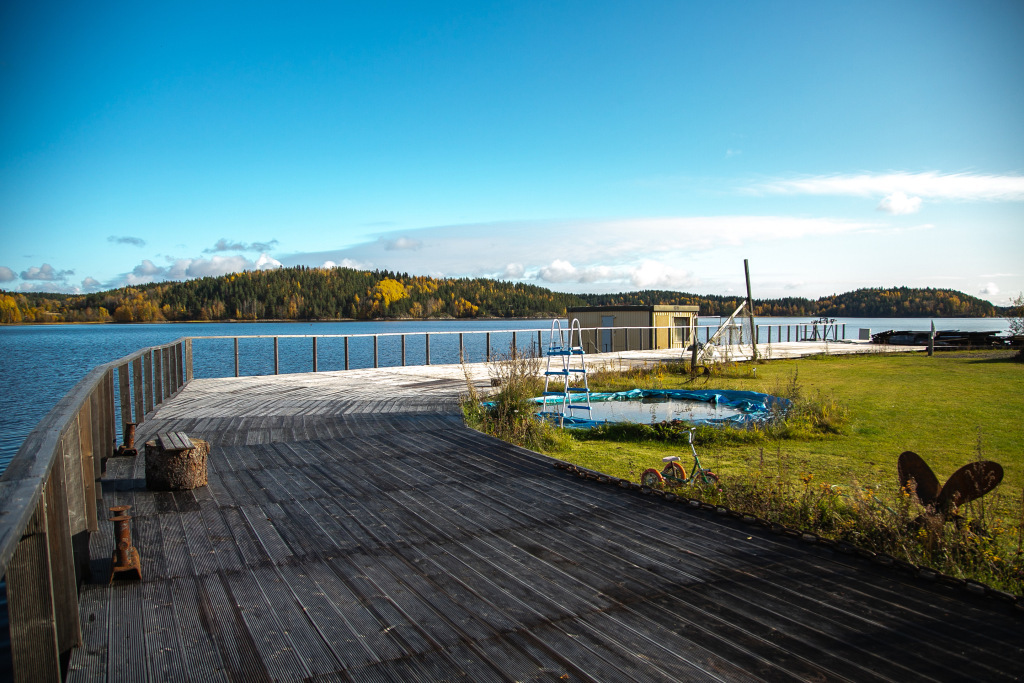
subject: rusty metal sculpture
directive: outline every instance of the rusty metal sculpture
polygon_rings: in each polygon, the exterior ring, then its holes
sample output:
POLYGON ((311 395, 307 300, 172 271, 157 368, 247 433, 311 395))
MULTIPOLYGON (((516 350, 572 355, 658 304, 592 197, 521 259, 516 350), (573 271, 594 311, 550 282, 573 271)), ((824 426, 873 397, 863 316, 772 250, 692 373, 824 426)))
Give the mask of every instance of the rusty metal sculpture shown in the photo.
POLYGON ((114 515, 109 521, 114 522, 116 543, 112 557, 112 568, 109 583, 113 583, 116 574, 133 570, 141 581, 142 578, 141 563, 139 554, 136 548, 132 545, 131 534, 129 523, 132 517, 127 514, 132 505, 121 505, 108 508, 114 515))
POLYGON ((120 456, 137 456, 138 453, 134 443, 135 441, 136 423, 125 423, 123 433, 123 442, 116 450, 115 455, 120 456))
POLYGON ((1003 480, 1003 467, 994 461, 976 461, 963 466, 951 475, 944 485, 940 485, 935 474, 919 455, 911 451, 905 451, 898 458, 898 474, 901 487, 913 493, 926 510, 924 521, 940 526, 950 519, 960 519, 955 512, 961 505, 981 497, 993 489, 1003 480))

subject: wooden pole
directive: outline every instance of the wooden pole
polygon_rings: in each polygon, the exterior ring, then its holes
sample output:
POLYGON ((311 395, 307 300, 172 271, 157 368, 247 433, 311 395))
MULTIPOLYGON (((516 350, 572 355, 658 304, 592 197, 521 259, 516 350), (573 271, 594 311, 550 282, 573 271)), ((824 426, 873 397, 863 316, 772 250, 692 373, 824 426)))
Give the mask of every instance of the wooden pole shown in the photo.
POLYGON ((235 377, 239 377, 239 344, 237 336, 234 340, 234 371, 235 377))
POLYGON ((318 371, 318 364, 317 341, 318 341, 316 336, 314 336, 312 342, 313 342, 312 351, 312 355, 313 371, 314 373, 318 371))
POLYGON ((753 307, 748 260, 744 258, 744 266, 747 296, 747 311, 750 323, 752 352, 752 360, 757 361, 756 337, 756 331, 753 307))
POLYGON ((274 339, 274 373, 275 375, 279 374, 279 338, 275 336, 274 339))

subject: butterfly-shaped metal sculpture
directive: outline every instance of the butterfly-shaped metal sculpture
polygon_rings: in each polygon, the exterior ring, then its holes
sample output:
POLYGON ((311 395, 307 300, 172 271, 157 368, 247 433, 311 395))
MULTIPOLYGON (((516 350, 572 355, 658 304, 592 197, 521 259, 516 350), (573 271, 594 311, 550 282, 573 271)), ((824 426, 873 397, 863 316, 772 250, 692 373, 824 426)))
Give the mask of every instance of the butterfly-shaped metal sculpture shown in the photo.
POLYGON ((970 463, 960 468, 941 486, 935 474, 919 455, 911 451, 905 451, 898 458, 898 473, 900 485, 909 491, 913 491, 917 499, 928 510, 926 517, 943 524, 959 506, 976 499, 991 491, 1003 480, 1003 467, 994 461, 978 461, 970 463))

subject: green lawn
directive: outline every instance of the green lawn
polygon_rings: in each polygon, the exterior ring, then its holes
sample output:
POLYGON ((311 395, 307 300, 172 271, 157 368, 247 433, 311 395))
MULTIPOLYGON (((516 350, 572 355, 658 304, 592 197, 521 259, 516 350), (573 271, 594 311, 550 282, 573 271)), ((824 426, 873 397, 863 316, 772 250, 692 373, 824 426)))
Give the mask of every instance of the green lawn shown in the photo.
MULTIPOLYGON (((917 451, 932 468, 942 483, 960 466, 977 459, 995 460, 1005 467, 1004 483, 988 497, 999 495, 1000 508, 1020 510, 1024 473, 1024 363, 1016 362, 1006 352, 943 352, 931 357, 920 353, 876 354, 769 361, 756 365, 756 378, 745 367, 734 373, 742 377, 716 377, 691 383, 686 376, 668 374, 640 379, 638 383, 667 388, 706 388, 743 389, 775 394, 796 375, 803 396, 825 395, 848 409, 850 418, 842 433, 807 439, 766 440, 757 444, 726 444, 697 449, 727 482, 729 473, 760 464, 761 457, 768 468, 781 468, 794 478, 811 473, 816 481, 842 485, 851 483, 891 489, 897 488, 896 459, 903 450, 917 451)), ((573 441, 569 450, 555 455, 583 466, 636 480, 643 468, 660 466, 663 455, 680 452, 680 445, 597 441, 573 441)), ((597 389, 622 389, 624 380, 597 376, 597 389)))

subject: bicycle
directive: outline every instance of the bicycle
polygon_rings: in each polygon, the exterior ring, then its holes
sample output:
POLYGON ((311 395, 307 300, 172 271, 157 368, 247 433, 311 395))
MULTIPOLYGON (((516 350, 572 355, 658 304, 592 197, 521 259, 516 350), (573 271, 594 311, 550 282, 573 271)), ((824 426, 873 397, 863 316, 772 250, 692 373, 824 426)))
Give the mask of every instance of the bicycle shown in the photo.
POLYGON ((663 470, 659 471, 654 468, 647 469, 640 476, 640 485, 652 488, 659 488, 666 487, 673 488, 696 483, 703 484, 719 484, 720 477, 709 469, 702 466, 693 442, 695 428, 689 428, 688 439, 693 457, 693 467, 688 477, 685 469, 680 463, 680 457, 675 455, 661 458, 666 464, 663 470))

